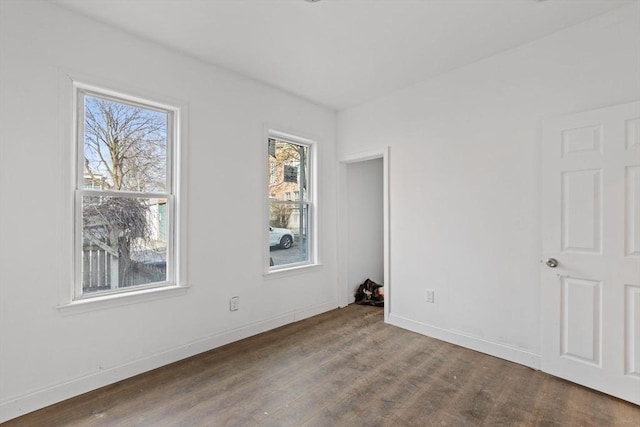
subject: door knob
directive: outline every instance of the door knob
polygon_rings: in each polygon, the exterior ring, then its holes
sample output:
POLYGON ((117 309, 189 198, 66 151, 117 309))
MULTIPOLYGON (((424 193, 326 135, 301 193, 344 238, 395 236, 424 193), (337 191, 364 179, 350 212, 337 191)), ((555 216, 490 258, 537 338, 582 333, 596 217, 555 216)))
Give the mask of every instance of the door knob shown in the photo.
POLYGON ((559 264, 556 258, 548 258, 545 262, 546 265, 551 268, 556 268, 559 264))

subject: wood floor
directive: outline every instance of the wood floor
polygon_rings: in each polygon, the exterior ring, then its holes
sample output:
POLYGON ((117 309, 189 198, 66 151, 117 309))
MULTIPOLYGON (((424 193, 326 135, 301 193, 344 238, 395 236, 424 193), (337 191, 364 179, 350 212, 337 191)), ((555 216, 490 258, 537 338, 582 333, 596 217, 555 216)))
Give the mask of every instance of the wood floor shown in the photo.
POLYGON ((235 343, 100 389, 8 422, 4 426, 378 426, 640 426, 640 407, 556 378, 535 370, 400 329, 383 323, 381 308, 351 305, 235 343))

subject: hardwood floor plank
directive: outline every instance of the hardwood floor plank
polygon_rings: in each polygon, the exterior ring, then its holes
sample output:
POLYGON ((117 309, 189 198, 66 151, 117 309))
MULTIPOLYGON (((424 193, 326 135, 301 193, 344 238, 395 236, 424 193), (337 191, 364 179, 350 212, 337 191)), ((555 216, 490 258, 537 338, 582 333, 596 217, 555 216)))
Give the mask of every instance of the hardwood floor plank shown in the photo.
POLYGON ((7 422, 2 427, 27 426, 183 426, 187 427, 208 426, 304 426, 308 427, 341 426, 632 426, 640 426, 640 407, 516 364, 384 324, 381 308, 352 305, 231 344, 117 383, 7 422))

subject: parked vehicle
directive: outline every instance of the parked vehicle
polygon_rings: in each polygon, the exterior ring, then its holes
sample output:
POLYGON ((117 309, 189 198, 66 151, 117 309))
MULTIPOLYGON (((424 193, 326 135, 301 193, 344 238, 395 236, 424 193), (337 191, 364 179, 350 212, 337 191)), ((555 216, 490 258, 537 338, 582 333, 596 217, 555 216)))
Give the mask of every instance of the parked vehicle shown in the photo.
POLYGON ((273 227, 269 226, 269 243, 270 247, 277 246, 283 249, 290 249, 294 242, 294 238, 293 234, 290 229, 273 227))

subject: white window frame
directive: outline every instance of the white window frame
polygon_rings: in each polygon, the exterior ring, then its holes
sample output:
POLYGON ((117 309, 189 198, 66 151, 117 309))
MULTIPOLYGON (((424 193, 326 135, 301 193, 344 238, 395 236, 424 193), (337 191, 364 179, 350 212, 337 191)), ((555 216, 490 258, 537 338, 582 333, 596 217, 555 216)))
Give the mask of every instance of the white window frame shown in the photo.
POLYGON ((148 296, 153 293, 179 287, 178 280, 178 241, 177 237, 178 223, 178 188, 179 130, 180 108, 170 105, 78 82, 73 82, 74 139, 75 155, 74 225, 73 247, 74 269, 74 282, 72 302, 86 302, 94 300, 102 300, 127 296, 148 296), (158 282, 83 294, 82 271, 82 204, 83 196, 105 196, 131 198, 155 198, 166 199, 168 217, 166 267, 166 280, 158 282), (84 96, 90 96, 127 104, 151 110, 156 110, 167 113, 167 146, 166 161, 167 187, 165 192, 142 192, 88 189, 84 188, 84 96))
MULTIPOLYGON (((265 278, 278 277, 282 275, 295 274, 299 272, 312 270, 319 267, 317 237, 318 230, 317 223, 318 202, 317 197, 317 144, 314 140, 299 136, 292 133, 276 130, 270 128, 265 128, 264 145, 264 158, 268 160, 269 156, 268 147, 270 138, 293 144, 307 147, 307 200, 303 203, 307 204, 309 217, 307 227, 308 251, 308 260, 276 266, 270 266, 270 255, 268 227, 265 227, 266 231, 263 241, 264 254, 265 278)), ((264 221, 269 224, 270 205, 276 200, 271 198, 268 189, 270 178, 270 174, 265 174, 269 179, 265 179, 265 187, 264 191, 265 205, 264 221)), ((288 201, 278 201, 282 203, 297 204, 294 200, 288 201)), ((264 165, 268 170, 268 165, 264 165)))
POLYGON ((274 184, 276 182, 277 170, 276 166, 275 164, 271 166, 269 170, 269 182, 270 184, 274 184))

